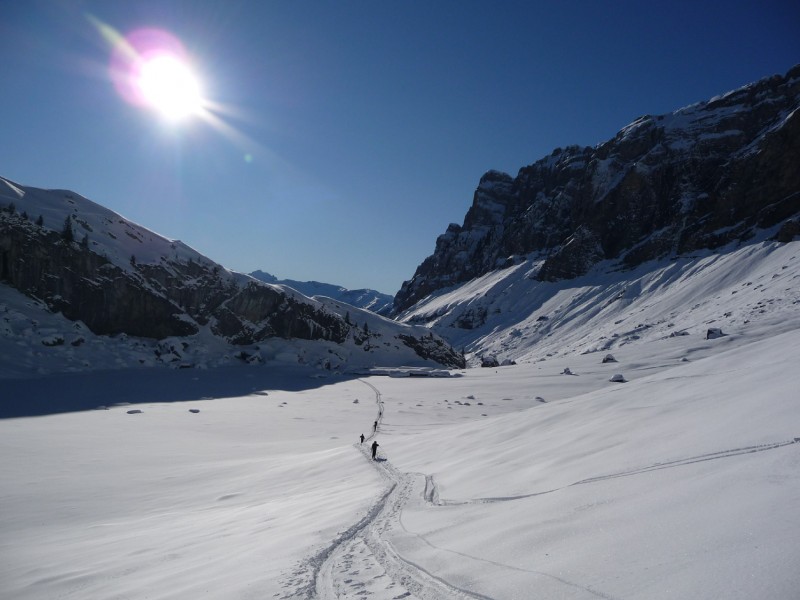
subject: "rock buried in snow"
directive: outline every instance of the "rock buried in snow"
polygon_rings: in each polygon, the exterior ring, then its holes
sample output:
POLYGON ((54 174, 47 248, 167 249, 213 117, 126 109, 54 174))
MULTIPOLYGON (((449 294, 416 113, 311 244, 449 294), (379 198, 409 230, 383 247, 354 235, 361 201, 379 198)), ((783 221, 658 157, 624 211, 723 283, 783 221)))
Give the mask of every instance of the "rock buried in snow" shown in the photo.
POLYGON ((195 413, 195 414, 200 412, 200 410, 195 408, 191 408, 193 409, 189 409, 190 414, 191 413, 195 413))
POLYGON ((574 375, 569 367, 567 367, 563 370, 562 374, 567 375, 574 375))
POLYGON ((712 339, 716 339, 725 336, 720 328, 710 328, 707 330, 706 339, 708 340, 712 339))
POLYGON ((626 382, 626 381, 622 374, 614 374, 609 381, 614 382, 626 382))
POLYGON ((603 358, 602 363, 613 363, 618 362, 612 354, 608 354, 603 358))
POLYGON ((127 414, 141 414, 142 412, 142 410, 138 409, 132 409, 134 410, 129 410, 128 409, 127 414))

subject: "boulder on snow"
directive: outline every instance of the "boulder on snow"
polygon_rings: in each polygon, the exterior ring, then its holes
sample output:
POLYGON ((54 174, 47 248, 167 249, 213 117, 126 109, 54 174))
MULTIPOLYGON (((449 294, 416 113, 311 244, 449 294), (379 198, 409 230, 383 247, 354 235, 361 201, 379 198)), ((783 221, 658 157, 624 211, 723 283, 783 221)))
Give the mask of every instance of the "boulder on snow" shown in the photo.
POLYGON ((789 219, 782 225, 777 233, 774 237, 775 240, 781 243, 788 243, 794 240, 796 236, 800 236, 800 221, 796 221, 792 219, 789 219))
POLYGON ((706 340, 715 339, 725 336, 722 331, 721 328, 708 328, 706 335, 706 340))
POLYGON ((138 409, 127 410, 127 414, 141 414, 142 412, 142 410, 138 409))
POLYGON ((62 335, 55 334, 41 340, 41 342, 44 346, 51 347, 59 346, 64 344, 64 339, 62 335))
POLYGON ((505 359, 501 362, 500 366, 513 366, 517 364, 514 360, 509 359, 505 359))
POLYGON ((608 363, 613 363, 617 362, 616 358, 611 354, 607 354, 603 359, 602 362, 603 364, 608 363))
POLYGON ((481 357, 481 367, 485 368, 498 367, 499 365, 498 359, 493 355, 488 355, 481 357))
POLYGON ((572 371, 571 370, 569 367, 566 367, 562 372, 562 374, 567 375, 573 375, 572 371))
POLYGON ((609 381, 614 382, 625 382, 627 381, 623 376, 622 374, 614 374, 609 381))

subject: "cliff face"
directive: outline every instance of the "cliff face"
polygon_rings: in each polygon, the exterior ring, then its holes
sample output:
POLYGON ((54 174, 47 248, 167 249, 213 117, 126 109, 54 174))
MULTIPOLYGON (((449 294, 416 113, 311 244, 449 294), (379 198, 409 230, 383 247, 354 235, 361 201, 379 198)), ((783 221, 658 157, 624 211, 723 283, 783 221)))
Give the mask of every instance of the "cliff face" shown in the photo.
POLYGON ((374 363, 388 365, 405 353, 449 367, 462 367, 465 359, 442 341, 438 344, 423 343, 422 337, 430 335, 426 329, 409 327, 345 305, 340 311, 281 286, 264 284, 250 277, 227 270, 178 241, 167 240, 72 192, 24 187, 0 178, 0 282, 42 302, 49 310, 86 326, 94 335, 109 336, 120 334, 155 340, 209 334, 219 342, 241 347, 277 338, 341 345, 336 365, 344 365, 354 350, 369 353, 374 363), (361 326, 350 320, 350 309, 360 318, 361 326), (397 357, 389 356, 388 348, 398 348, 397 357))
POLYGON ((124 269, 75 241, 67 241, 61 234, 39 227, 18 215, 7 215, 0 222, 0 255, 2 259, 2 280, 30 296, 44 301, 51 310, 64 314, 68 319, 83 322, 95 333, 101 335, 125 334, 155 339, 196 334, 202 325, 209 325, 212 332, 237 345, 249 344, 274 336, 311 340, 344 341, 348 329, 342 318, 295 299, 277 289, 252 282, 242 283, 216 266, 203 265, 197 262, 163 261, 159 264, 138 264, 132 260, 129 268, 124 269))
POLYGON ((773 76, 713 99, 662 116, 643 116, 620 131, 613 139, 595 147, 557 149, 549 156, 521 169, 516 178, 492 170, 482 177, 462 226, 453 224, 437 239, 435 253, 426 259, 396 295, 394 308, 399 313, 434 291, 513 264, 524 256, 539 252, 548 257, 536 277, 542 280, 568 279, 581 275, 601 259, 618 259, 626 267, 652 259, 747 240, 756 230, 784 223, 800 211, 800 65, 783 76, 773 76))

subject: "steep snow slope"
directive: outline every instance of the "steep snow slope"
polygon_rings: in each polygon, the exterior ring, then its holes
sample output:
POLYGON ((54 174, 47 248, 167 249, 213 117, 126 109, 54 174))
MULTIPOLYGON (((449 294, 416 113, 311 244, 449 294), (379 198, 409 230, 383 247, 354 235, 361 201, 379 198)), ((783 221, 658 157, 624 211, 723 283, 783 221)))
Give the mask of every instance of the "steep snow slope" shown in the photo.
POLYGON ((258 364, 273 361, 285 364, 300 363, 333 370, 374 366, 457 366, 464 359, 424 327, 409 328, 369 312, 338 303, 311 299, 288 287, 263 283, 225 268, 178 241, 162 237, 73 192, 29 187, 0 179, 0 376, 22 376, 66 371, 165 365, 177 368, 203 368, 243 361, 258 364))
POLYGON ((704 336, 710 327, 721 328, 723 333, 739 335, 757 327, 767 336, 772 327, 781 327, 785 319, 800 320, 800 241, 786 244, 764 241, 740 247, 730 247, 718 252, 708 251, 670 261, 648 262, 632 270, 620 270, 611 262, 600 263, 585 276, 566 281, 543 282, 533 279, 541 261, 534 257, 507 269, 491 272, 464 285, 433 294, 399 317, 404 322, 427 322, 456 347, 472 352, 471 362, 475 365, 484 354, 522 362, 536 361, 559 355, 613 351, 629 344, 678 335, 704 336))

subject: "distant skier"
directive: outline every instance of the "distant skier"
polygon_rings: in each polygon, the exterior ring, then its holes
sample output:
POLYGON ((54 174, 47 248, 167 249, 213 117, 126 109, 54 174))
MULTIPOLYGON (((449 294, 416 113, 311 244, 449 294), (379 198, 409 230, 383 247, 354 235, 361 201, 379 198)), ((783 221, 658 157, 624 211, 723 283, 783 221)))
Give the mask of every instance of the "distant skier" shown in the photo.
POLYGON ((372 459, 376 461, 376 457, 377 449, 380 445, 376 442, 378 441, 373 441, 371 448, 372 452, 372 459))
POLYGON ((365 437, 363 433, 360 436, 360 441, 362 445, 365 439, 365 437))
POLYGON ((374 423, 374 427, 373 431, 376 432, 377 430, 378 422, 377 419, 374 423))

